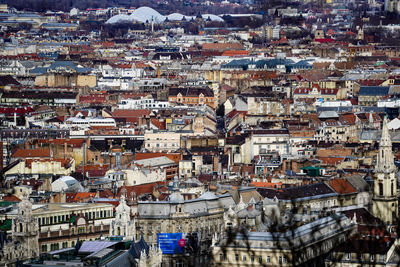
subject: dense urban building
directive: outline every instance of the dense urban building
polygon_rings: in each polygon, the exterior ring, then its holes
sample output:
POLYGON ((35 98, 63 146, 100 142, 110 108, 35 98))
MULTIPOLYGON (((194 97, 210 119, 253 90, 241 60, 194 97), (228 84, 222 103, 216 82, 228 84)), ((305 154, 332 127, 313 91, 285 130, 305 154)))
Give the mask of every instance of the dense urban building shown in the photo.
POLYGON ((234 266, 397 266, 400 262, 399 244, 400 132, 400 1, 357 1, 329 0, 284 2, 247 0, 173 1, 138 0, 66 1, 3 0, 0 6, 0 184, 0 266, 138 266, 143 267, 234 266))

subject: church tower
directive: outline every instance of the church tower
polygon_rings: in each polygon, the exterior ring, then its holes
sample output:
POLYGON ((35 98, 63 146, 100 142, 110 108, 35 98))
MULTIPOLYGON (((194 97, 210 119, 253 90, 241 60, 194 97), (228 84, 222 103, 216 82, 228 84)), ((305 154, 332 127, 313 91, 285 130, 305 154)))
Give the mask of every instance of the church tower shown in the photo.
POLYGON ((34 218, 32 214, 32 205, 28 197, 24 195, 21 202, 18 205, 18 213, 17 217, 13 220, 12 231, 12 237, 13 241, 18 241, 21 245, 19 255, 15 255, 20 259, 27 259, 37 257, 39 254, 38 231, 39 231, 37 219, 34 218))
POLYGON ((374 186, 373 193, 373 207, 372 211, 374 215, 382 220, 385 224, 394 224, 398 216, 397 180, 396 175, 396 168, 394 164, 394 156, 392 152, 392 144, 387 124, 387 119, 385 118, 383 123, 382 132, 382 136, 380 141, 375 170, 374 186))
POLYGON ((111 236, 115 236, 115 235, 124 237, 124 239, 129 239, 129 240, 133 238, 135 234, 135 220, 131 221, 131 217, 130 215, 131 211, 130 207, 126 204, 125 197, 124 193, 121 192, 120 202, 118 206, 116 208, 116 213, 115 218, 112 222, 110 228, 110 234, 111 236))

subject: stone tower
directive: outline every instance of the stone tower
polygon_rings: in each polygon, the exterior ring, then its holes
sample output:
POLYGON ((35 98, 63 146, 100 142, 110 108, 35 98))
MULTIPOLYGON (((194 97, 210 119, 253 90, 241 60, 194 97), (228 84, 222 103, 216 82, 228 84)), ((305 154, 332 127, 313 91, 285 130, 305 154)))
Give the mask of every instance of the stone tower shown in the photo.
POLYGON ((20 259, 26 259, 33 258, 39 256, 38 228, 38 224, 37 220, 32 215, 32 205, 30 202, 28 196, 24 195, 21 202, 18 205, 18 213, 17 217, 13 220, 12 227, 12 240, 20 243, 21 245, 19 253, 21 255, 15 255, 20 259))
POLYGON ((119 236, 123 236, 125 240, 126 239, 131 239, 134 237, 135 233, 135 220, 131 221, 130 211, 130 207, 126 204, 125 197, 126 196, 122 193, 121 192, 120 202, 118 206, 116 208, 116 215, 114 220, 112 221, 110 229, 110 235, 113 236, 117 235, 119 236))
POLYGON ((382 220, 386 224, 391 224, 395 223, 398 216, 397 180, 396 175, 396 168, 394 164, 394 156, 392 152, 392 144, 387 124, 387 119, 385 118, 383 123, 382 132, 382 136, 380 141, 375 170, 374 186, 373 193, 373 207, 372 211, 374 215, 382 220))

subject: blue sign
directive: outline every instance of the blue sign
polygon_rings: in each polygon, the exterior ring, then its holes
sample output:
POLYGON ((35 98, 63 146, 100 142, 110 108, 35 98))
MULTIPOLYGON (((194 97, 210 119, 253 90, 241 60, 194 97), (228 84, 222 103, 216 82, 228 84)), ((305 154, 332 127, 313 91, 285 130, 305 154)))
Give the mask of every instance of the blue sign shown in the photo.
POLYGON ((183 234, 181 233, 159 233, 157 236, 157 243, 160 248, 161 249, 163 254, 178 254, 183 252, 181 247, 179 246, 178 241, 183 238, 183 234))

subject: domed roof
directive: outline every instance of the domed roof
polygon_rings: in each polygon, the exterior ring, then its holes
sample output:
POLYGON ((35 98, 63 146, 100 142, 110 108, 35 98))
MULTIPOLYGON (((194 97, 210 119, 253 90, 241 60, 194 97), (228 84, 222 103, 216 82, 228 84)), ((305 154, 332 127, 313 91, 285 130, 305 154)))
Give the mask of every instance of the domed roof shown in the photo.
POLYGON ((80 184, 76 179, 70 176, 63 176, 61 177, 53 182, 52 181, 51 187, 52 185, 52 191, 55 192, 59 192, 64 191, 76 185, 77 186, 81 185, 80 184))
POLYGON ((184 198, 181 194, 180 192, 176 192, 172 193, 169 197, 169 202, 174 203, 182 203, 184 202, 184 198))
POLYGON ((218 197, 213 193, 209 191, 208 191, 204 193, 198 198, 200 199, 209 200, 218 199, 218 197))

